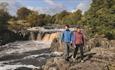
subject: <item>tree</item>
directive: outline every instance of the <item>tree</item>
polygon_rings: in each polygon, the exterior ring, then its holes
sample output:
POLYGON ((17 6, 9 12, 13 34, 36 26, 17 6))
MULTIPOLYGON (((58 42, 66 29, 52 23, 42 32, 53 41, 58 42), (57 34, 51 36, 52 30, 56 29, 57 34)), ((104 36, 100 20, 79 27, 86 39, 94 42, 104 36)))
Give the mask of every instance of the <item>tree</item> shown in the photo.
POLYGON ((64 10, 63 12, 62 10, 62 12, 55 15, 54 15, 52 20, 55 21, 52 23, 59 24, 63 24, 63 18, 66 18, 64 17, 70 14, 70 13, 64 10))
POLYGON ((0 3, 0 10, 2 10, 7 11, 8 9, 9 4, 5 2, 1 2, 3 3, 0 3))
POLYGON ((34 12, 32 13, 29 15, 28 15, 26 19, 27 21, 30 25, 30 27, 36 26, 36 25, 38 22, 38 14, 34 12))
POLYGON ((103 34, 110 39, 112 39, 108 37, 111 37, 114 39, 115 39, 115 20, 114 17, 115 19, 115 12, 114 8, 115 0, 92 0, 92 3, 90 9, 86 12, 84 16, 85 20, 81 21, 84 23, 82 24, 87 26, 92 30, 90 30, 93 35, 98 34, 103 34), (111 36, 114 36, 114 37, 113 37, 111 36))
POLYGON ((24 19, 31 14, 31 10, 30 10, 25 7, 23 7, 17 10, 17 15, 19 19, 24 19))
POLYGON ((63 19, 63 23, 70 24, 78 24, 78 23, 81 19, 82 15, 81 12, 82 14, 81 10, 78 10, 75 12, 65 16, 63 19))
POLYGON ((3 10, 0 10, 0 31, 7 28, 7 23, 11 16, 8 14, 9 13, 3 10))
POLYGON ((30 23, 31 28, 32 27, 38 26, 42 26, 48 23, 49 23, 50 16, 46 16, 45 14, 39 14, 34 11, 33 10, 32 14, 29 15, 26 20, 28 21, 26 22, 30 23))

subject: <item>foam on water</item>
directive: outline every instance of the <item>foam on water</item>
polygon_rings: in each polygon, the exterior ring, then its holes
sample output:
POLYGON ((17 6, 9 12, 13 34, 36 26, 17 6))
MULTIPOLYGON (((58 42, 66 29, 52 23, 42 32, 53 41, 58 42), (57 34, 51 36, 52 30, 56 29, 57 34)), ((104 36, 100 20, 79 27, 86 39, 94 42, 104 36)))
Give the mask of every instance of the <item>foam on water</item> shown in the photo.
POLYGON ((33 68, 31 69, 35 68, 40 69, 40 67, 38 67, 31 65, 6 65, 4 66, 0 66, 0 70, 15 70, 17 68, 22 67, 33 68))
POLYGON ((34 58, 42 56, 50 56, 52 54, 46 53, 41 53, 43 54, 33 55, 27 56, 22 59, 25 59, 34 58))
POLYGON ((51 47, 50 46, 51 42, 35 41, 25 41, 21 42, 15 42, 11 44, 11 42, 9 46, 8 44, 6 45, 5 45, 4 49, 6 47, 10 47, 11 46, 17 48, 15 49, 12 48, 6 49, 4 51, 0 52, 1 53, 11 54, 12 53, 22 53, 34 50, 39 50, 47 48, 51 47))

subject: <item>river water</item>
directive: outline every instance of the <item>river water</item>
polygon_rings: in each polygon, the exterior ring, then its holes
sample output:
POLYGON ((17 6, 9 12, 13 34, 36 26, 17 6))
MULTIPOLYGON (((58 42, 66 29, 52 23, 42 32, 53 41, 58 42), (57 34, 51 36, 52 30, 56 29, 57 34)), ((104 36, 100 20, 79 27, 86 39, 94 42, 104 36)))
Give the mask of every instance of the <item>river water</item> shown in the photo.
POLYGON ((14 70, 20 67, 34 68, 38 68, 38 69, 43 65, 44 65, 47 59, 51 58, 52 55, 49 49, 51 42, 35 41, 19 41, 11 43, 1 46, 0 47, 0 70, 14 70))

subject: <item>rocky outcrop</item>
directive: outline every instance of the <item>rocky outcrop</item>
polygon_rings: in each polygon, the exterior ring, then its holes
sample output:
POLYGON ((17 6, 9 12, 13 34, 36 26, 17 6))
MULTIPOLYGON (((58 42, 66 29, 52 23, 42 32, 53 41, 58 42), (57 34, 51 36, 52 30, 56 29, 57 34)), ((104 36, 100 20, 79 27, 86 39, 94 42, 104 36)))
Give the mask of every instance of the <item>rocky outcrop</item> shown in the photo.
POLYGON ((60 58, 55 58, 51 60, 48 60, 47 64, 44 66, 43 65, 43 70, 108 70, 108 66, 107 68, 106 65, 103 63, 97 62, 87 61, 83 63, 76 63, 64 62, 66 61, 60 58))
MULTIPOLYGON (((65 61, 62 57, 58 57, 52 58, 46 61, 48 62, 43 66, 43 70, 114 70, 115 68, 115 47, 107 48, 109 49, 98 47, 97 48, 93 48, 90 52, 87 52, 90 54, 85 54, 85 59, 84 57, 85 62, 81 63, 83 62, 78 62, 79 58, 75 59, 77 60, 73 62, 74 61, 68 61, 70 62, 65 61), (91 55, 92 54, 94 55, 91 55)), ((72 60, 71 58, 70 60, 72 60)))
POLYGON ((111 41, 106 38, 104 38, 100 36, 97 36, 99 37, 95 37, 90 39, 86 42, 86 48, 89 50, 93 49, 91 48, 100 47, 109 48, 110 47, 114 47, 114 43, 115 45, 114 40, 111 41))
POLYGON ((7 29, 0 32, 0 45, 3 45, 7 43, 12 42, 19 40, 29 40, 30 33, 29 32, 25 30, 17 31, 12 31, 7 29))
POLYGON ((0 32, 0 45, 1 45, 11 42, 15 41, 17 36, 14 32, 8 30, 4 30, 0 32))
POLYGON ((59 52, 63 52, 64 48, 63 43, 61 43, 56 37, 52 42, 50 47, 51 51, 55 52, 55 51, 59 52))

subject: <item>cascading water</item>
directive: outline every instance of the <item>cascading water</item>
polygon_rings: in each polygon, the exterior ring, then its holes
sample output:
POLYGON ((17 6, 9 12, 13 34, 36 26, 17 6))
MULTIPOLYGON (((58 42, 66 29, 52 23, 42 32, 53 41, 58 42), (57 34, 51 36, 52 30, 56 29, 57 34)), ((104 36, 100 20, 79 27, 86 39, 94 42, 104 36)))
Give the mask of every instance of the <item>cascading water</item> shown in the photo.
POLYGON ((44 31, 39 32, 41 31, 31 31, 30 36, 30 40, 28 41, 18 41, 11 43, 1 46, 0 47, 1 51, 0 49, 0 70, 15 70, 21 67, 32 68, 30 69, 34 68, 38 68, 38 69, 43 65, 44 65, 47 59, 50 58, 51 58, 52 54, 49 49, 52 41, 56 38, 58 38, 59 32, 58 34, 58 29, 57 31, 53 30, 42 30, 44 31))

